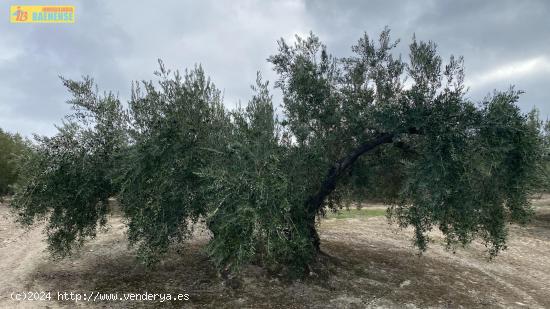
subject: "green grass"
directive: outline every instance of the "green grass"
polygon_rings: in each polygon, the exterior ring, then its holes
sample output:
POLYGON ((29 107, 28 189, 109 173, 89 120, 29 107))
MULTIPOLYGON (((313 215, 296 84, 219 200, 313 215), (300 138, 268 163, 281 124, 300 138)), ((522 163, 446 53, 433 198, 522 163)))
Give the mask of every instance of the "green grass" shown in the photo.
POLYGON ((368 218, 372 217, 385 216, 387 210, 376 208, 377 209, 361 208, 363 209, 350 208, 349 210, 345 209, 340 210, 336 213, 328 212, 326 216, 327 219, 347 219, 352 218, 361 219, 368 218))

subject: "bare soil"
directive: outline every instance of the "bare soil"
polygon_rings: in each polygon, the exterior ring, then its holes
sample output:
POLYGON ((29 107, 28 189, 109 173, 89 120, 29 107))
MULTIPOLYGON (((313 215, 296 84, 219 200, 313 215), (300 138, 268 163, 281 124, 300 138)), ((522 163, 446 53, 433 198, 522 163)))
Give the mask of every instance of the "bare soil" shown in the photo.
POLYGON ((202 250, 209 237, 203 232, 198 232, 196 237, 183 248, 174 248, 160 264, 150 270, 138 263, 125 238, 125 227, 120 216, 115 214, 110 218, 108 231, 99 234, 97 238, 84 245, 79 255, 59 261, 52 260, 47 253, 41 226, 28 230, 18 226, 5 204, 0 204, 0 308, 159 308, 358 308, 550 308, 550 198, 535 200, 536 215, 526 227, 511 226, 507 250, 493 260, 489 260, 483 244, 477 242, 452 254, 437 243, 442 236, 434 231, 432 236, 436 241, 427 252, 421 255, 412 246, 410 230, 400 230, 388 224, 384 217, 370 217, 362 219, 327 219, 320 224, 322 247, 328 255, 306 280, 292 281, 267 275, 261 268, 247 267, 242 277, 226 282, 219 277, 202 250), (57 292, 72 292, 83 293, 97 292, 106 293, 189 293, 190 301, 83 301, 57 300, 57 292), (52 301, 15 301, 11 299, 11 292, 51 291, 52 301))

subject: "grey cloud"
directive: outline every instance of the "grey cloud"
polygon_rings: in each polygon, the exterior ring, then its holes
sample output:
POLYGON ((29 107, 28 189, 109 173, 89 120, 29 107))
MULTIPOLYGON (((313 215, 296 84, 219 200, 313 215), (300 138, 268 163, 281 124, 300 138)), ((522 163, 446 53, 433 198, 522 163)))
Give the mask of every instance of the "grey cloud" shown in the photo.
MULTIPOLYGON (((390 26, 393 37, 403 39, 396 52, 407 56, 407 46, 414 32, 419 40, 431 40, 437 43, 441 54, 446 58, 452 54, 465 56, 466 78, 471 80, 486 73, 521 62, 543 57, 550 62, 550 20, 550 2, 542 0, 522 1, 477 1, 473 0, 459 1, 436 1, 432 0, 418 1, 321 1, 307 0, 308 12, 315 17, 315 26, 328 36, 336 47, 329 46, 335 54, 349 54, 349 48, 365 30, 374 37, 385 25, 390 26)), ((550 70, 535 70, 531 73, 507 77, 503 80, 471 85, 470 97, 477 102, 494 89, 506 90, 511 84, 527 92, 521 97, 519 104, 526 112, 534 106, 540 109, 544 118, 550 114, 550 97, 547 88, 550 83, 550 70)))
MULTIPOLYGON (((333 1, 292 0, 278 1, 182 1, 170 0, 138 5, 133 1, 81 1, 73 1, 77 8, 76 23, 71 25, 15 25, 0 22, 0 127, 28 135, 32 132, 54 134, 53 123, 57 123, 69 109, 64 102, 68 97, 57 76, 78 78, 82 75, 92 75, 103 89, 117 91, 122 99, 128 98, 131 80, 152 79, 152 72, 157 69, 156 59, 162 58, 169 68, 184 69, 200 62, 218 87, 224 90, 227 106, 233 106, 240 100, 246 103, 251 93, 249 86, 254 82, 257 69, 269 80, 276 78, 265 58, 276 51, 276 40, 282 37, 289 39, 294 33, 307 34, 310 30, 319 35, 337 57, 350 55, 350 48, 365 31, 374 37, 388 24, 394 36, 403 40, 396 52, 407 55, 407 44, 415 32, 419 39, 436 41, 443 55, 465 55, 467 77, 474 78, 501 67, 538 57, 550 57, 550 22, 547 18, 550 12, 550 2, 544 1, 333 1)), ((550 114, 550 96, 546 90, 550 80, 550 72, 543 70, 523 74, 472 86, 470 96, 477 101, 494 88, 506 89, 511 82, 525 91, 519 105, 526 111, 535 105, 542 110, 543 118, 550 114)), ((21 3, 36 4, 34 0, 21 3)))
MULTIPOLYGON (((56 132, 53 123, 58 123, 70 108, 64 103, 68 97, 58 76, 77 79, 84 75, 94 76, 100 84, 116 88, 121 86, 121 73, 116 64, 117 57, 123 57, 128 47, 124 41, 128 39, 122 33, 112 26, 99 23, 90 15, 77 15, 77 23, 70 25, 53 24, 39 25, 28 24, 22 25, 2 24, 2 32, 7 32, 18 39, 13 43, 18 52, 14 58, 0 62, 0 126, 11 131, 17 131, 27 136, 34 132, 48 135, 56 132)), ((77 11, 92 9, 101 16, 102 8, 91 2, 84 2, 77 6, 77 11)))

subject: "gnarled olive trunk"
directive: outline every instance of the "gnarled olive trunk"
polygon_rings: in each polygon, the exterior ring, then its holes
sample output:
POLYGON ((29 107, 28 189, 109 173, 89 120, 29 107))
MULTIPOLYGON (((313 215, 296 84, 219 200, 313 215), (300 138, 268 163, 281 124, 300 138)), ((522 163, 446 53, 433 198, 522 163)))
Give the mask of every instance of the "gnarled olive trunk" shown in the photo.
POLYGON ((312 196, 307 200, 306 205, 308 228, 312 243, 317 252, 320 252, 320 239, 316 227, 316 217, 323 206, 323 204, 326 199, 335 189, 338 181, 345 171, 352 166, 355 161, 362 155, 374 149, 380 145, 393 142, 395 134, 391 133, 383 133, 376 138, 356 148, 346 156, 335 162, 329 170, 319 189, 316 194, 312 196))

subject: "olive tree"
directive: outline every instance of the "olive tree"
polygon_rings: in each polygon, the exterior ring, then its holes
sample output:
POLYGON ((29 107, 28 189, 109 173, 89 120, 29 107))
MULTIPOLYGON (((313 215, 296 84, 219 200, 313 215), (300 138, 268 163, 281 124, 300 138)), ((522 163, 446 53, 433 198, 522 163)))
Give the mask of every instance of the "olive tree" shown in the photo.
POLYGON ((352 57, 332 57, 317 36, 297 37, 293 45, 280 39, 278 52, 268 58, 278 76, 275 85, 282 93, 281 111, 275 110, 268 83, 258 77, 251 100, 245 107, 228 110, 223 105, 221 93, 198 67, 183 74, 170 72, 161 64, 156 83, 149 81, 134 84, 128 108, 124 108, 113 94, 97 95, 89 78, 82 82, 64 81, 74 97, 70 102, 76 110, 53 138, 41 137, 23 166, 23 183, 12 204, 20 212, 22 221, 29 224, 38 218, 47 218, 50 249, 64 254, 87 237, 94 237, 97 227, 105 223, 109 197, 117 197, 127 222, 129 239, 145 262, 153 263, 174 243, 180 243, 191 236, 193 225, 203 219, 212 236, 206 250, 219 270, 234 270, 244 263, 258 263, 273 270, 303 274, 321 252, 321 242, 317 230, 318 221, 326 212, 339 209, 349 200, 377 199, 389 203, 388 218, 403 227, 413 226, 416 246, 424 251, 430 241, 428 232, 437 227, 444 235, 449 248, 467 244, 479 236, 487 245, 489 254, 493 256, 505 247, 508 222, 525 223, 532 211, 528 200, 532 193, 539 190, 547 156, 547 139, 536 113, 523 114, 516 104, 521 92, 513 88, 487 96, 481 103, 472 102, 467 96, 462 58, 451 57, 446 63, 438 54, 435 43, 412 40, 406 61, 393 53, 397 45, 386 28, 375 41, 366 34, 352 47, 352 57))

